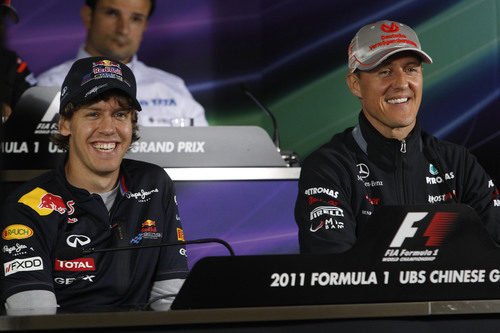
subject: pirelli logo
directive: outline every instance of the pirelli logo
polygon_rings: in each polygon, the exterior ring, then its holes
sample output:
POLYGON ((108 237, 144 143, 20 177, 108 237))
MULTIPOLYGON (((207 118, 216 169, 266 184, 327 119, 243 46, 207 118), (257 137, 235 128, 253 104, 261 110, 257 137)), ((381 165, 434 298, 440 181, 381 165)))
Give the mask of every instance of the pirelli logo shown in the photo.
POLYGON ((319 206, 312 210, 310 214, 310 219, 312 220, 323 215, 329 215, 337 217, 342 217, 344 216, 343 211, 341 208, 328 206, 319 206))
POLYGON ((180 241, 185 241, 184 236, 183 230, 179 228, 177 228, 177 239, 180 241))

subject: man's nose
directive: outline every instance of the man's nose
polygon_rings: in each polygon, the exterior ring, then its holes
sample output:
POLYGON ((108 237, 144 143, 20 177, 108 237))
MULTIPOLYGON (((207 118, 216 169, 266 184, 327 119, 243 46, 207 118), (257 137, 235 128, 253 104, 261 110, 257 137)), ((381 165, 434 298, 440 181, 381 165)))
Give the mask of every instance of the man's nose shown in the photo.
POLYGON ((117 30, 122 34, 126 35, 129 33, 130 29, 130 21, 122 16, 120 16, 117 21, 117 30))
POLYGON ((408 87, 409 85, 409 81, 407 75, 407 73, 402 69, 395 72, 393 81, 392 86, 393 84, 393 88, 398 88, 403 89, 408 87))
POLYGON ((99 126, 99 131, 104 134, 113 134, 115 131, 115 129, 113 117, 109 116, 104 116, 101 120, 99 126))

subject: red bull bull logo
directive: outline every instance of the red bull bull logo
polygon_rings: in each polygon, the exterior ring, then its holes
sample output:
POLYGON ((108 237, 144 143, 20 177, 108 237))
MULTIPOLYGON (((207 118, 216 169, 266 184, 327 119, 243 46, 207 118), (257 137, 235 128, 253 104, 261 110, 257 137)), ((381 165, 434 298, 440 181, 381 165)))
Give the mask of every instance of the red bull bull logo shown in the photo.
POLYGON ((41 216, 48 215, 55 211, 61 214, 63 214, 68 210, 63 200, 60 196, 50 193, 39 187, 38 187, 23 196, 17 201, 26 205, 37 212, 41 216))
POLYGON ((43 195, 40 200, 40 205, 39 203, 38 208, 43 209, 51 209, 56 211, 61 214, 63 214, 66 212, 67 208, 63 200, 60 196, 49 193, 43 195))
POLYGON ((142 225, 141 231, 142 233, 149 232, 157 232, 157 229, 155 225, 155 221, 150 220, 146 220, 142 225))
POLYGON ((154 227, 155 225, 155 221, 150 220, 146 220, 143 224, 142 222, 142 227, 154 227))
POLYGON ((108 60, 100 60, 102 61, 95 62, 93 63, 93 67, 104 66, 109 66, 116 67, 120 68, 120 65, 118 63, 108 60))

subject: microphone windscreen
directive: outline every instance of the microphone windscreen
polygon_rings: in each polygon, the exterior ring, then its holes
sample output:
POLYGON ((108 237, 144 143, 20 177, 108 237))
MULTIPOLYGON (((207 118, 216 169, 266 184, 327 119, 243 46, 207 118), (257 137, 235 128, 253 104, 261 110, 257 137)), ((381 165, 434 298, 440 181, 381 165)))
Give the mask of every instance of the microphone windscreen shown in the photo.
POLYGON ((84 254, 83 248, 78 248, 67 247, 63 248, 60 248, 55 251, 56 259, 61 260, 71 260, 79 258, 83 256, 84 254))

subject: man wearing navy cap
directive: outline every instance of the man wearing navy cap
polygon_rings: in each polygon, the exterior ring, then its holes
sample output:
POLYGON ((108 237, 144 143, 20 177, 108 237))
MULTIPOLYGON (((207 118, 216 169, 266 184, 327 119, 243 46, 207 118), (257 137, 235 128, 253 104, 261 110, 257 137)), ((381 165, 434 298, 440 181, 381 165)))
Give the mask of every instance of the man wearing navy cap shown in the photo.
POLYGON ((385 20, 362 27, 353 38, 348 48, 348 65, 347 84, 352 94, 359 99, 362 107, 357 125, 337 135, 305 159, 302 167, 295 216, 299 229, 300 250, 304 253, 337 253, 346 251, 356 242, 357 236, 375 209, 383 205, 464 203, 474 208, 481 218, 486 229, 495 241, 500 242, 500 196, 493 182, 473 156, 463 147, 437 139, 421 129, 416 117, 421 103, 423 86, 423 63, 432 63, 431 57, 423 51, 416 33, 406 24, 385 20))
POLYGON ((177 294, 187 273, 187 260, 184 246, 161 247, 113 252, 100 252, 69 259, 60 256, 66 251, 83 248, 101 249, 139 245, 151 245, 184 240, 172 181, 160 167, 148 163, 123 159, 132 142, 137 140, 137 112, 142 109, 136 98, 136 82, 131 70, 124 64, 106 57, 94 57, 77 60, 71 68, 61 88, 59 133, 53 137, 55 144, 68 151, 66 161, 55 169, 24 184, 7 199, 0 222, 2 233, 2 251, 0 255, 3 271, 0 296, 8 314, 45 314, 58 312, 107 311, 142 309, 167 310, 174 298, 164 296, 177 294))

